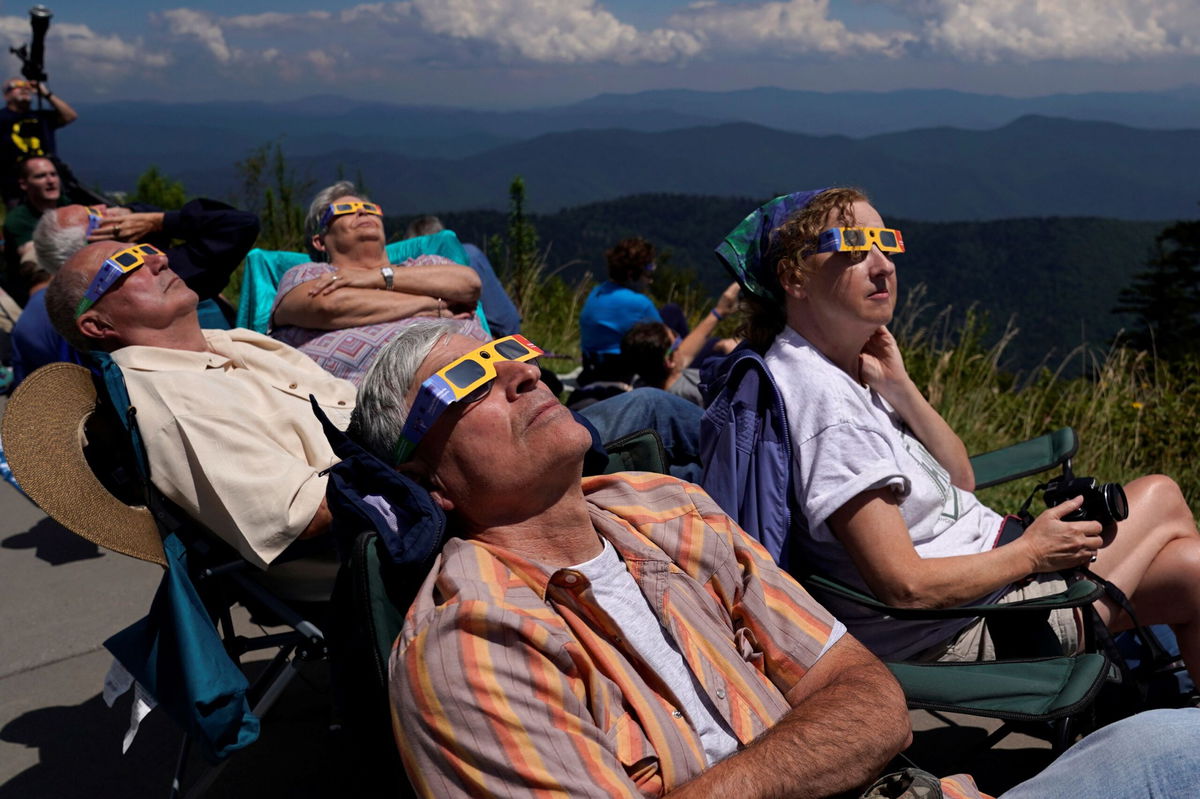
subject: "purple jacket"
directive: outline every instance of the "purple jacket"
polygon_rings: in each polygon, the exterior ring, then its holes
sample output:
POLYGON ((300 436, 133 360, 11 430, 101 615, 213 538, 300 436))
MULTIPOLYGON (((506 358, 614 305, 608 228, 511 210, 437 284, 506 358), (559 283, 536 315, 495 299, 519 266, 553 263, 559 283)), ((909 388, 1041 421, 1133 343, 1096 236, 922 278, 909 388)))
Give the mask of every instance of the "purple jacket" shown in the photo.
POLYGON ((749 534, 760 542, 783 568, 789 569, 790 556, 789 535, 792 517, 790 503, 792 450, 783 401, 762 356, 744 345, 706 372, 704 381, 709 404, 700 424, 701 463, 705 465, 700 483, 706 492, 749 534))

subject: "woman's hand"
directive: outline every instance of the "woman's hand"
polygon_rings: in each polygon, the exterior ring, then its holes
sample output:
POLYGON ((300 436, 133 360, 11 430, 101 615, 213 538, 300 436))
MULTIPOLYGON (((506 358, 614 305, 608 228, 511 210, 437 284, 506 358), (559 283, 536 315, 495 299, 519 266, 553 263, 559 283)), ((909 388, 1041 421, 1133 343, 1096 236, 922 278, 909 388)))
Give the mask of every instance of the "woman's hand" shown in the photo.
POLYGON ((1075 497, 1042 512, 1021 537, 1008 546, 1020 545, 1026 547, 1032 559, 1032 572, 1038 573, 1058 571, 1082 565, 1091 561, 1098 551, 1106 542, 1102 535, 1103 525, 1097 521, 1085 521, 1069 522, 1062 519, 1083 505, 1083 497, 1075 497))
POLYGON ((383 276, 378 269, 336 269, 311 281, 308 296, 328 295, 339 289, 351 287, 358 288, 385 289, 383 276))
POLYGON ((897 342, 885 326, 880 326, 864 346, 859 358, 860 381, 885 397, 889 396, 888 389, 907 381, 908 377, 897 342))
POLYGON ((728 286, 720 296, 717 301, 714 310, 722 317, 726 316, 736 310, 740 293, 740 285, 735 281, 728 286))

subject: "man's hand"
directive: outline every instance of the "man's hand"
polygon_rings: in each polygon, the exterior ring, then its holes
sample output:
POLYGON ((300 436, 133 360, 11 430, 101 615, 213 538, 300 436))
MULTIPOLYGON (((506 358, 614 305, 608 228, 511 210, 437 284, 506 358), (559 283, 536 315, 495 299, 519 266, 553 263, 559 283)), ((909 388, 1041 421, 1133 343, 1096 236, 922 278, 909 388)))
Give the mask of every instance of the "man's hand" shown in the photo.
POLYGON ((132 212, 116 215, 106 212, 103 223, 87 237, 89 242, 108 241, 138 242, 153 232, 162 231, 164 213, 160 212, 132 212))

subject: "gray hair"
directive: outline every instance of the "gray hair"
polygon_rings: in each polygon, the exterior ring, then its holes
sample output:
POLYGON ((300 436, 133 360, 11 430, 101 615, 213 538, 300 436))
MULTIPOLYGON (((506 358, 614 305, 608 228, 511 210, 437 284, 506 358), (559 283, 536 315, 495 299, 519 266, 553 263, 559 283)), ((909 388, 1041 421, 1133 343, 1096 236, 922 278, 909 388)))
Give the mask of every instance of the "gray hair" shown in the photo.
POLYGON ((444 230, 445 228, 441 220, 436 215, 423 215, 410 222, 406 229, 405 236, 406 239, 435 234, 444 230))
POLYGON ((355 196, 365 201, 370 199, 359 191, 352 181, 341 180, 317 192, 310 205, 305 220, 305 231, 309 239, 321 231, 320 220, 327 206, 338 199, 347 196, 355 196))
POLYGON ((84 296, 91 281, 90 275, 78 270, 57 273, 45 291, 45 305, 47 313, 54 328, 72 346, 83 353, 97 348, 100 342, 85 336, 76 323, 75 311, 84 296))
POLYGON ((65 262, 87 244, 87 232, 85 226, 62 226, 59 221, 57 212, 53 210, 42 215, 32 234, 32 238, 39 266, 50 275, 57 274, 65 262))
POLYGON ((406 399, 421 364, 439 341, 450 335, 461 332, 461 321, 448 319, 414 320, 382 348, 358 388, 356 406, 352 413, 349 434, 366 448, 390 464, 408 414, 406 399))

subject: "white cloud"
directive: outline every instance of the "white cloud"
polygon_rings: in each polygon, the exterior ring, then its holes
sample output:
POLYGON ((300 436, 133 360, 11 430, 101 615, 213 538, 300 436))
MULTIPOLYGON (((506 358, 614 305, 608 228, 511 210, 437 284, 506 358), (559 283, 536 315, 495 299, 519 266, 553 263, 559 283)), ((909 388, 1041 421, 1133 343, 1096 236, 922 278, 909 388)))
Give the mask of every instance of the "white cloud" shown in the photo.
MULTIPOLYGON (((47 35, 48 65, 53 79, 61 67, 76 74, 91 76, 94 80, 125 76, 143 69, 164 67, 171 62, 170 54, 146 46, 140 36, 128 41, 118 36, 98 33, 85 24, 59 23, 52 26, 47 35)), ((0 17, 0 47, 18 46, 29 41, 31 35, 28 17, 0 17)))
POLYGON ((881 54, 891 56, 899 55, 905 45, 916 38, 912 33, 904 31, 851 31, 841 21, 830 17, 828 0, 775 0, 765 3, 736 5, 699 2, 672 16, 668 23, 688 30, 703 38, 713 51, 753 52, 759 55, 792 55, 809 53, 842 56, 881 54), (772 48, 763 53, 762 47, 772 48))
POLYGON ((1194 0, 985 0, 924 0, 918 3, 890 2, 899 12, 912 14, 922 26, 922 40, 929 49, 961 60, 991 63, 1010 61, 1071 60, 1122 62, 1167 56, 1200 54, 1200 12, 1194 0))
POLYGON ((194 38, 219 62, 223 64, 231 61, 235 54, 227 44, 220 24, 209 14, 186 8, 178 8, 161 12, 161 17, 167 24, 168 32, 173 35, 186 38, 194 38))
POLYGON ((494 44, 502 50, 540 63, 583 63, 607 61, 622 64, 640 62, 663 63, 699 54, 701 42, 690 32, 668 29, 656 29, 644 32, 619 20, 592 0, 412 0, 412 7, 419 22, 430 32, 458 39, 470 39, 494 44))

